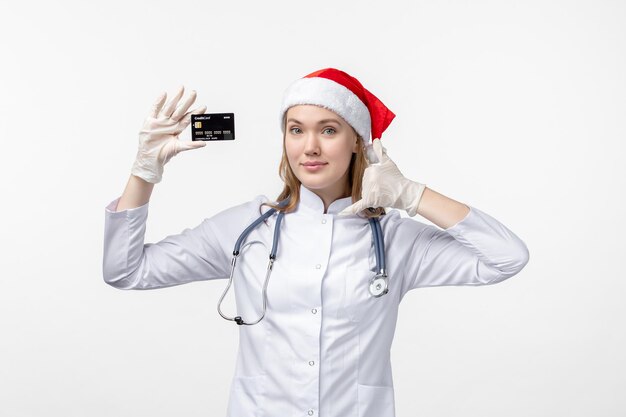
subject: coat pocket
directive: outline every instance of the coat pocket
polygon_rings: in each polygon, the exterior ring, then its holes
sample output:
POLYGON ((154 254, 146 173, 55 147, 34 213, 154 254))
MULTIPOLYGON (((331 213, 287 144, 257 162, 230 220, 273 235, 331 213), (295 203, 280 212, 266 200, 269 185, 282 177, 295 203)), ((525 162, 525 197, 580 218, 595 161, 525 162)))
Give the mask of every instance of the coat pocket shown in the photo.
POLYGON ((243 416, 256 417, 263 417, 263 389, 265 381, 265 375, 257 376, 235 376, 232 383, 227 411, 227 417, 239 417, 243 416))
POLYGON ((395 417, 394 389, 390 386, 375 386, 358 384, 358 417, 395 417))

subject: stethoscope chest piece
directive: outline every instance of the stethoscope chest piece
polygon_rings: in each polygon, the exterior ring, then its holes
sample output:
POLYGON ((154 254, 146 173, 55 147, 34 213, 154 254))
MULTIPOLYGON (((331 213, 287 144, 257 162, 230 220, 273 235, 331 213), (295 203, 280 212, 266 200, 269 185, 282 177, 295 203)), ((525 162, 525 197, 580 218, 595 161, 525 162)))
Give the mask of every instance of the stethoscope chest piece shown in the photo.
POLYGON ((376 297, 380 297, 388 293, 388 279, 386 275, 378 274, 371 279, 369 287, 369 291, 372 296, 376 297))

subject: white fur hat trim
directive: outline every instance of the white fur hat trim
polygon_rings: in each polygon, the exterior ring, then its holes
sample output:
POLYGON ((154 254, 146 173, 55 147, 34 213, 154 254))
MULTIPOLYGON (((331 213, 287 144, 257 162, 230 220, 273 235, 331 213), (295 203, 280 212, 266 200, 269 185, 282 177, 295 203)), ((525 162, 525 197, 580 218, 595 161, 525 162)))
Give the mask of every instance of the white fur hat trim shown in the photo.
POLYGON ((283 118, 288 109, 293 106, 303 104, 308 104, 317 105, 328 109, 336 113, 355 129, 358 134, 363 138, 365 145, 371 143, 371 119, 369 111, 365 104, 354 93, 344 86, 327 78, 319 77, 300 78, 294 82, 288 87, 283 96, 280 112, 280 124, 282 133, 285 133, 284 129, 283 118))

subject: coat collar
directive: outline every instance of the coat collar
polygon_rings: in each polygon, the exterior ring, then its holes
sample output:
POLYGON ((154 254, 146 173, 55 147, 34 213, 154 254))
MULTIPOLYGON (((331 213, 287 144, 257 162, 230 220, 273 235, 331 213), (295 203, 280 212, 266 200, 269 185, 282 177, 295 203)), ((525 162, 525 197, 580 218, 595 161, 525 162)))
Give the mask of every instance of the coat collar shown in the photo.
MULTIPOLYGON (((324 214, 324 201, 316 194, 300 183, 300 200, 297 211, 304 211, 319 214, 324 214)), ((327 214, 336 214, 352 204, 352 198, 350 195, 349 197, 341 198, 334 201, 329 205, 327 214)))

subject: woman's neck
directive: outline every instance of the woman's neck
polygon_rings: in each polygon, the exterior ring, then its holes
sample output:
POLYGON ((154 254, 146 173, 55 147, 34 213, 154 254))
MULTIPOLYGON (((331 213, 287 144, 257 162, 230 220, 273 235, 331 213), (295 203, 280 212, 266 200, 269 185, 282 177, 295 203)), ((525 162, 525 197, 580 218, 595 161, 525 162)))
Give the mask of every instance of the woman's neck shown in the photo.
POLYGON ((338 190, 334 190, 329 188, 325 189, 311 189, 307 187, 310 191, 317 195, 323 202, 324 206, 324 214, 326 214, 330 205, 335 201, 339 199, 351 196, 351 191, 350 187, 346 184, 343 189, 338 190))

